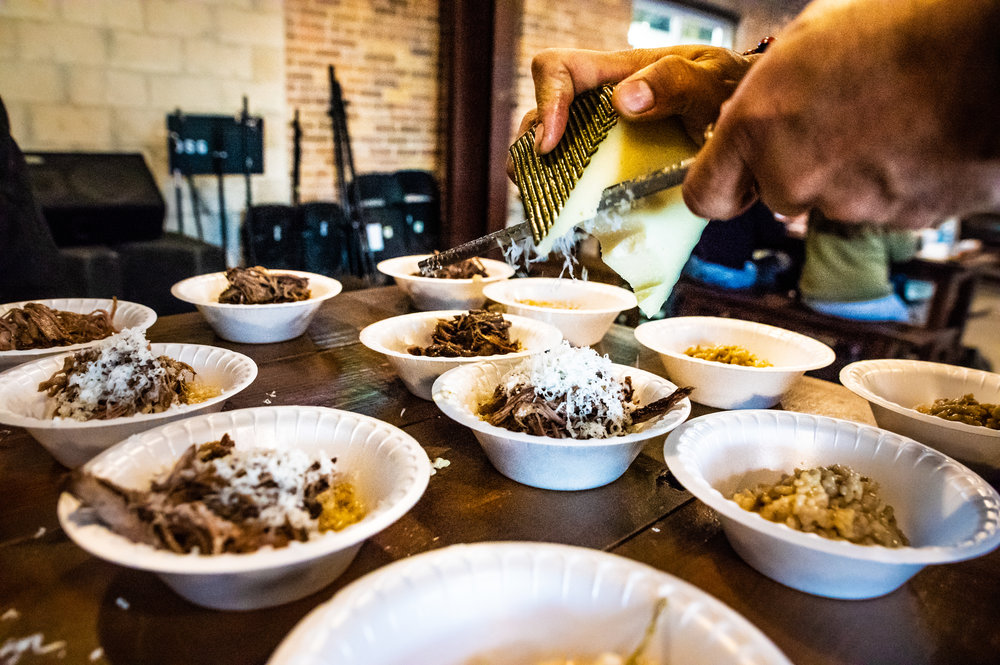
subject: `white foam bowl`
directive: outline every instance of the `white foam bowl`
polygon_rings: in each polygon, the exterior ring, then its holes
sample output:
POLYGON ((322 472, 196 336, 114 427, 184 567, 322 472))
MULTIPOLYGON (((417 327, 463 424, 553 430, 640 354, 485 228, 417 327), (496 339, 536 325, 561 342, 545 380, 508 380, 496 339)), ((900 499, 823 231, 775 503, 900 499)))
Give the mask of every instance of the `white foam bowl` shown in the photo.
POLYGON ((196 380, 221 389, 220 395, 198 403, 174 406, 160 413, 139 414, 105 420, 80 421, 69 418, 45 418, 48 395, 38 391, 38 385, 63 367, 66 354, 48 357, 16 367, 0 375, 0 423, 24 428, 63 465, 72 468, 79 466, 107 448, 131 435, 170 421, 188 417, 197 413, 221 410, 225 402, 251 384, 257 375, 257 366, 249 357, 229 350, 205 345, 153 343, 150 348, 155 356, 164 355, 190 365, 196 372, 196 380))
POLYGON ((669 318, 640 324, 635 330, 635 337, 639 343, 657 353, 669 378, 680 386, 693 386, 692 401, 722 409, 750 409, 771 407, 779 402, 783 394, 807 371, 829 366, 835 359, 835 353, 829 346, 811 337, 773 326, 749 321, 719 317, 690 316, 669 318), (699 345, 736 345, 746 349, 758 358, 772 363, 773 367, 754 367, 734 365, 695 358, 685 354, 686 349, 699 345))
POLYGON ((507 312, 551 323, 561 330, 565 339, 575 346, 587 346, 599 343, 619 314, 637 306, 636 296, 630 291, 610 284, 565 278, 540 278, 520 278, 490 285, 483 290, 487 298, 503 305, 507 312), (528 304, 528 302, 545 303, 555 303, 559 306, 528 304))
MULTIPOLYGON (((494 467, 503 475, 525 485, 554 490, 584 490, 605 485, 619 478, 627 469, 647 443, 661 439, 689 416, 691 405, 687 397, 680 401, 671 411, 640 424, 630 434, 602 439, 555 438, 516 432, 489 424, 478 416, 479 404, 491 396, 508 366, 490 361, 454 368, 443 374, 434 382, 432 391, 435 404, 451 419, 471 429, 494 467)), ((653 373, 617 364, 612 369, 618 378, 631 376, 635 399, 641 406, 671 394, 678 387, 653 373)))
POLYGON ((671 432, 663 449, 669 468, 688 491, 717 512, 730 544, 749 565, 778 582, 813 595, 844 599, 860 599, 880 596, 897 589, 925 566, 974 558, 995 549, 1000 542, 1000 495, 981 478, 957 462, 920 443, 886 430, 837 419, 791 412, 752 410, 715 413, 694 419, 671 432), (883 501, 893 507, 897 523, 912 545, 898 548, 859 545, 793 529, 743 509, 730 499, 734 492, 778 481, 783 473, 833 464, 845 465, 878 483, 883 501))
POLYGON ((879 426, 929 445, 965 463, 1000 468, 1000 431, 947 420, 917 411, 916 405, 929 405, 939 398, 957 399, 971 392, 981 403, 1000 403, 1000 374, 927 361, 887 359, 854 362, 842 368, 839 378, 843 385, 867 401, 879 426))
POLYGON ((557 328, 539 321, 517 316, 503 315, 511 324, 509 331, 510 339, 520 342, 522 350, 508 354, 467 357, 438 357, 418 356, 408 353, 407 349, 413 346, 424 347, 431 343, 431 337, 440 319, 449 320, 458 315, 465 314, 469 310, 446 310, 434 312, 422 312, 392 317, 370 325, 360 331, 360 341, 367 347, 386 356, 395 371, 411 393, 425 400, 432 400, 432 385, 435 379, 449 369, 486 360, 510 364, 530 355, 543 352, 556 346, 562 339, 562 335, 557 328))
POLYGON ((376 265, 379 271, 393 278, 395 282, 411 299, 418 310, 474 309, 482 307, 485 301, 483 290, 485 285, 508 279, 514 274, 514 268, 502 261, 479 258, 488 274, 485 278, 477 276, 471 279, 451 279, 424 277, 414 274, 419 272, 418 262, 431 255, 425 254, 398 257, 381 261, 376 265))
MULTIPOLYGON (((114 301, 109 298, 60 298, 17 302, 0 305, 0 317, 13 308, 20 308, 29 303, 38 303, 53 309, 83 314, 88 314, 100 308, 110 312, 114 301)), ((126 328, 137 328, 145 332, 156 320, 157 316, 154 310, 144 305, 127 301, 119 300, 112 324, 118 333, 126 328)), ((27 362, 51 355, 77 351, 96 344, 96 340, 91 342, 41 349, 0 351, 0 371, 27 362)))
POLYGON ((324 275, 294 270, 277 269, 270 272, 291 275, 308 279, 310 298, 298 302, 264 304, 226 304, 218 302, 218 296, 230 285, 223 272, 206 274, 185 279, 173 285, 171 291, 174 297, 194 305, 219 337, 233 342, 257 344, 282 342, 300 336, 305 332, 323 302, 337 295, 343 289, 340 282, 324 275))
POLYGON ((365 540, 395 522, 417 502, 427 485, 430 467, 426 454, 413 438, 391 425, 366 416, 322 407, 282 406, 237 410, 199 416, 146 431, 100 454, 84 470, 125 487, 147 489, 150 478, 172 465, 189 446, 219 439, 228 432, 238 448, 298 448, 316 457, 336 457, 336 469, 349 475, 360 499, 368 509, 364 519, 339 531, 328 531, 305 542, 293 542, 282 548, 266 547, 251 553, 214 555, 180 554, 134 542, 113 532, 73 495, 63 492, 57 506, 61 525, 71 539, 94 556, 122 566, 155 573, 178 594, 196 604, 214 609, 249 610, 287 603, 316 592, 331 583, 346 569, 365 540))
POLYGON ((791 665, 777 647, 741 615, 698 588, 656 569, 619 556, 585 548, 539 543, 481 543, 447 547, 396 561, 352 583, 305 617, 285 638, 269 661, 269 665, 411 665, 415 663, 516 665, 567 660, 590 663, 602 652, 616 652, 624 657, 635 649, 651 619, 659 596, 667 599, 643 662, 701 665, 791 665))

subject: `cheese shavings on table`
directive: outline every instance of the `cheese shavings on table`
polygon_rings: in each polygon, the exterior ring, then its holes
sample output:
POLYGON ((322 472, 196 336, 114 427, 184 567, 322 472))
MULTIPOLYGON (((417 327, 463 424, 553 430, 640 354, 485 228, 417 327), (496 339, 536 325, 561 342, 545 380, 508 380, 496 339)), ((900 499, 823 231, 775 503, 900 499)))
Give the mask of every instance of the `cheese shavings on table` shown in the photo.
POLYGON ((707 222, 691 213, 683 202, 679 186, 637 200, 632 209, 595 218, 604 188, 659 170, 693 156, 698 151, 676 117, 652 122, 630 122, 619 118, 611 107, 612 87, 606 86, 579 95, 571 106, 566 132, 554 151, 540 156, 534 152, 534 127, 512 144, 510 152, 527 219, 532 223, 538 255, 548 255, 557 239, 579 226, 600 241, 603 262, 630 284, 645 315, 656 314, 670 293, 707 222))

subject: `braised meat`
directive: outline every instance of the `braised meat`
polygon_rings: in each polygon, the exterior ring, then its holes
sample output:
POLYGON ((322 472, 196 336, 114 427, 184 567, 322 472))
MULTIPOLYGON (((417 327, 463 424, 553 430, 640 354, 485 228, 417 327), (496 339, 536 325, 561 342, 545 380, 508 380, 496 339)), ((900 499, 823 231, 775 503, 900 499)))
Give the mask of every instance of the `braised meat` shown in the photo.
POLYGON ((10 309, 0 317, 0 351, 38 349, 72 345, 106 338, 116 332, 112 324, 117 308, 117 301, 115 298, 110 311, 103 309, 98 309, 88 314, 83 314, 61 310, 56 310, 40 303, 28 303, 21 307, 10 309))
POLYGON ((485 267, 478 258, 473 257, 453 264, 445 265, 436 270, 424 269, 418 272, 412 274, 415 276, 450 279, 471 279, 477 276, 485 278, 489 276, 485 267))
POLYGON ((134 415, 138 413, 159 413, 176 403, 186 403, 190 401, 188 394, 196 374, 189 365, 165 356, 154 357, 142 332, 135 329, 126 330, 99 342, 97 346, 80 351, 67 357, 62 367, 49 378, 39 384, 38 390, 46 392, 50 400, 49 410, 52 417, 66 417, 84 421, 134 415))
POLYGON ((445 357, 472 357, 505 354, 520 351, 520 342, 511 340, 509 332, 511 324, 499 313, 482 310, 471 310, 467 313, 456 315, 450 320, 439 320, 433 333, 431 344, 425 347, 413 346, 407 349, 410 354, 420 356, 445 357))
POLYGON ((230 268, 225 272, 229 285, 219 296, 218 302, 225 304, 266 304, 295 302, 308 299, 310 295, 307 278, 300 277, 285 273, 271 272, 259 266, 244 268, 230 268))
POLYGON ((311 460, 301 450, 237 449, 228 432, 220 440, 189 447, 169 471, 152 480, 148 490, 131 490, 79 470, 72 475, 70 491, 95 511, 99 519, 111 529, 133 541, 176 552, 201 554, 248 553, 266 546, 281 548, 293 541, 304 542, 320 531, 342 528, 361 519, 365 515, 350 483, 338 482, 331 459, 311 460))
POLYGON ((601 439, 628 434, 638 424, 667 412, 691 392, 692 388, 678 388, 669 396, 641 406, 637 403, 631 377, 618 378, 611 360, 588 347, 573 347, 564 340, 560 345, 543 353, 526 358, 506 371, 499 379, 493 393, 478 405, 477 413, 485 422, 513 431, 556 438, 601 439))

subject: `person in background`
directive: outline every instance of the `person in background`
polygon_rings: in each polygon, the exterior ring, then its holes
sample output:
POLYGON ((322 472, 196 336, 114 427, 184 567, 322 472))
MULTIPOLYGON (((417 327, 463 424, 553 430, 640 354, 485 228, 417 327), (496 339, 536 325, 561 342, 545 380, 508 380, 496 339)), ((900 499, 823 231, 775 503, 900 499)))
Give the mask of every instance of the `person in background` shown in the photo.
POLYGON ((787 239, 784 224, 776 219, 767 207, 758 202, 736 218, 729 220, 712 220, 708 223, 683 270, 683 274, 699 282, 728 289, 752 289, 767 291, 777 288, 780 275, 791 267, 792 259, 784 250, 787 239))
POLYGON ((919 237, 915 231, 889 229, 883 226, 844 223, 829 219, 816 210, 809 217, 806 233, 804 259, 799 284, 800 298, 806 306, 818 312, 843 318, 868 321, 887 321, 908 323, 912 320, 907 305, 895 291, 892 279, 892 266, 912 259, 918 248, 919 237))
POLYGON ((24 156, 12 136, 6 108, 0 98, 0 303, 51 297, 65 297, 69 291, 62 258, 33 195, 24 156))
POLYGON ((538 120, 536 148, 541 155, 553 149, 564 132, 569 104, 576 94, 602 84, 617 83, 612 102, 621 116, 638 122, 679 114, 693 140, 704 145, 684 184, 684 199, 694 213, 709 219, 732 219, 760 199, 774 212, 789 217, 817 208, 833 219, 920 228, 951 216, 1000 211, 1000 124, 995 119, 1000 103, 1000 0, 814 0, 781 32, 763 55, 744 57, 726 49, 690 46, 610 52, 556 49, 539 52, 531 63, 538 107, 524 118, 522 129, 538 120))

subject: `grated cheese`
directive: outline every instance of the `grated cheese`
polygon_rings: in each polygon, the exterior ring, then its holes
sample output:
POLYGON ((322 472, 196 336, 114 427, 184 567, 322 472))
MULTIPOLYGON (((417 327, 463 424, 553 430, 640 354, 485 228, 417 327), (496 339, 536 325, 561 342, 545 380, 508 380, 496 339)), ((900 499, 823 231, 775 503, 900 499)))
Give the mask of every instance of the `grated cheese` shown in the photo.
POLYGON ((152 353, 143 332, 137 328, 130 328, 100 341, 94 348, 100 352, 98 358, 88 364, 85 372, 71 375, 67 384, 78 389, 75 398, 69 399, 70 390, 56 395, 53 416, 88 420, 102 403, 130 401, 135 394, 151 390, 150 396, 154 401, 158 396, 158 384, 166 375, 166 370, 152 353))
POLYGON ((305 488, 322 478, 331 477, 334 473, 333 461, 324 457, 315 460, 303 451, 296 449, 283 450, 269 449, 234 449, 230 454, 207 461, 198 460, 194 463, 197 467, 210 472, 227 483, 218 491, 218 500, 225 506, 236 506, 249 500, 260 509, 257 519, 264 524, 273 527, 279 527, 287 522, 296 528, 302 528, 312 532, 318 532, 317 523, 305 508, 305 488), (317 468, 311 468, 315 461, 317 468))
POLYGON ((624 385, 615 377, 611 360, 588 347, 574 347, 564 340, 560 345, 544 353, 528 357, 501 377, 500 386, 510 395, 520 386, 531 385, 536 394, 546 400, 558 404, 556 411, 566 419, 566 428, 574 438, 604 438, 625 434, 634 405, 625 398, 624 385))

